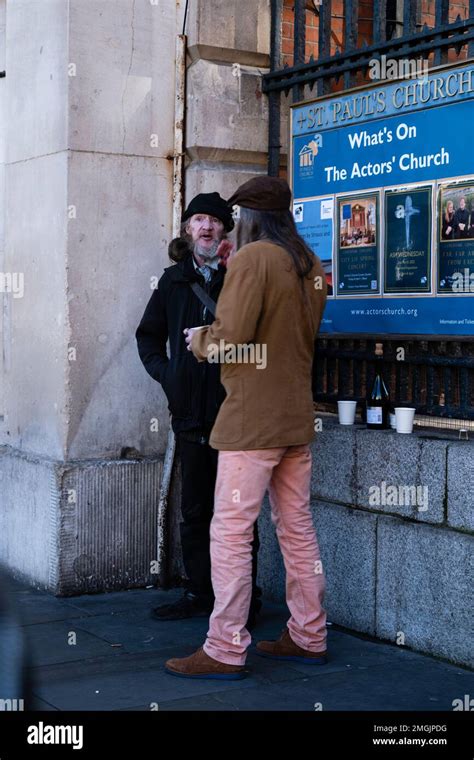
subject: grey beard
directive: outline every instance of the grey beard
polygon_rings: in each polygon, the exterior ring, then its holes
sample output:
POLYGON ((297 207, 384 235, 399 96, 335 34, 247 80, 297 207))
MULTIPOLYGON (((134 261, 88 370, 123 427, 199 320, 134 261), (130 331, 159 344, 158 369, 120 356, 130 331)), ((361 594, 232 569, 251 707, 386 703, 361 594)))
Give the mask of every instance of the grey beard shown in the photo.
POLYGON ((215 240, 211 248, 203 248, 197 241, 194 245, 194 253, 199 256, 207 262, 215 261, 217 257, 217 251, 220 241, 215 240))

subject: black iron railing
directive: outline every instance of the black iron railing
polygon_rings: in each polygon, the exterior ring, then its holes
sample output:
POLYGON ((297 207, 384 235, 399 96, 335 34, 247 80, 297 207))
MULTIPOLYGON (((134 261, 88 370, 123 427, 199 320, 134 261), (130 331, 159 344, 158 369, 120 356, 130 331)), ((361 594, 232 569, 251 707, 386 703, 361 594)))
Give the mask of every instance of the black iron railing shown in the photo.
MULTIPOLYGON (((407 339, 406 335, 401 340, 393 339, 383 341, 384 353, 384 374, 390 385, 390 395, 396 404, 416 404, 417 413, 442 417, 457 417, 463 419, 473 419, 474 375, 474 344, 470 342, 407 339)), ((372 387, 375 364, 375 338, 348 337, 343 339, 319 338, 314 373, 314 395, 318 401, 335 404, 338 398, 353 398, 362 403, 365 397, 366 387, 372 387)))
MULTIPOLYGON (((269 98, 269 149, 268 174, 276 177, 284 166, 280 134, 282 93, 291 94, 293 102, 300 101, 315 89, 318 96, 330 93, 342 78, 344 89, 353 87, 358 76, 367 74, 370 61, 384 55, 391 59, 412 58, 429 58, 433 67, 448 62, 448 54, 474 56, 474 0, 469 0, 469 19, 449 22, 449 0, 435 0, 435 26, 431 28, 421 24, 421 0, 405 0, 403 7, 403 25, 395 23, 391 0, 373 0, 373 44, 357 47, 358 0, 344 0, 344 37, 342 49, 331 55, 331 0, 322 0, 321 4, 314 3, 314 11, 319 17, 318 58, 305 61, 307 0, 294 0, 294 61, 291 67, 281 68, 282 0, 271 0, 271 71, 263 77, 263 91, 269 98)), ((385 369, 391 388, 391 395, 396 403, 415 403, 419 413, 433 416, 474 419, 474 340, 442 339, 433 336, 395 337, 348 335, 343 338, 323 337, 318 341, 314 392, 316 400, 331 404, 346 396, 363 400, 373 378, 376 340, 383 342, 385 369)))

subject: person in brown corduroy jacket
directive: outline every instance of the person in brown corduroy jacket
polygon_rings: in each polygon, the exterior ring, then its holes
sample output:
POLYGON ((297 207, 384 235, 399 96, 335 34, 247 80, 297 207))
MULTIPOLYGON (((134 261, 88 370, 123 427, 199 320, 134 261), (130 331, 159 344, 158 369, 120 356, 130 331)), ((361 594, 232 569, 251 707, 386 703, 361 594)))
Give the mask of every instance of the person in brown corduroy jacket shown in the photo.
POLYGON ((314 436, 312 373, 314 346, 326 299, 327 288, 322 264, 298 235, 290 210, 291 193, 285 180, 261 177, 246 182, 228 202, 241 207, 236 239, 239 250, 230 261, 213 325, 186 330, 188 344, 198 361, 221 361, 221 380, 227 393, 211 433, 210 445, 219 450, 214 515, 211 526, 211 562, 215 603, 205 645, 189 657, 167 661, 167 672, 179 676, 242 679, 250 636, 245 626, 251 594, 251 534, 265 493, 269 489, 272 515, 287 571, 287 601, 291 616, 280 640, 260 643, 256 650, 263 656, 320 664, 326 663, 326 615, 322 606, 325 584, 318 544, 310 513, 311 441, 314 436))

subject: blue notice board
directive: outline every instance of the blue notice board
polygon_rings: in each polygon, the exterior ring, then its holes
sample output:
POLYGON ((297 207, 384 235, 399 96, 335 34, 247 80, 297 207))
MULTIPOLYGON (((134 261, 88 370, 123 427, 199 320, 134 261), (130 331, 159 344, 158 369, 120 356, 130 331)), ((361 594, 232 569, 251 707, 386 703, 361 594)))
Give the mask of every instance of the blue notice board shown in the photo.
POLYGON ((471 336, 474 332, 474 66, 472 60, 459 65, 437 68, 419 78, 397 79, 298 104, 291 108, 291 180, 294 200, 293 213, 298 230, 322 261, 328 284, 329 297, 321 328, 322 332, 342 334, 377 334, 471 336))

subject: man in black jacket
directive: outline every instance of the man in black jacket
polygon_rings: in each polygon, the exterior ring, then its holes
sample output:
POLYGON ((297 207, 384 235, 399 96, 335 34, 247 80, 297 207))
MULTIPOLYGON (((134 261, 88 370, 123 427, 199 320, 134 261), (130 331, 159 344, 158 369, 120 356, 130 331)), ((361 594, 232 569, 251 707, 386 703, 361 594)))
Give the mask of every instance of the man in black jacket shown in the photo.
MULTIPOLYGON (((183 520, 180 526, 183 560, 188 580, 184 595, 177 603, 159 606, 152 614, 161 621, 211 615, 214 601, 210 567, 210 527, 213 511, 218 452, 209 446, 209 436, 225 394, 220 378, 219 364, 207 362, 198 363, 186 345, 183 329, 213 323, 214 317, 191 288, 192 283, 198 283, 215 303, 223 285, 226 268, 220 262, 217 250, 221 241, 233 227, 231 209, 217 192, 197 195, 190 203, 183 216, 182 236, 170 244, 169 255, 177 264, 166 268, 148 304, 136 333, 139 355, 148 373, 161 384, 167 397, 180 456, 182 485, 181 509, 183 520), (165 348, 169 337, 170 358, 165 348)), ((253 591, 248 623, 252 628, 261 605, 259 598, 260 592, 256 584, 258 536, 256 528, 253 549, 253 591)))
POLYGON ((454 238, 459 239, 468 238, 468 231, 469 213, 466 207, 465 197, 460 197, 459 208, 455 211, 453 220, 454 238))

